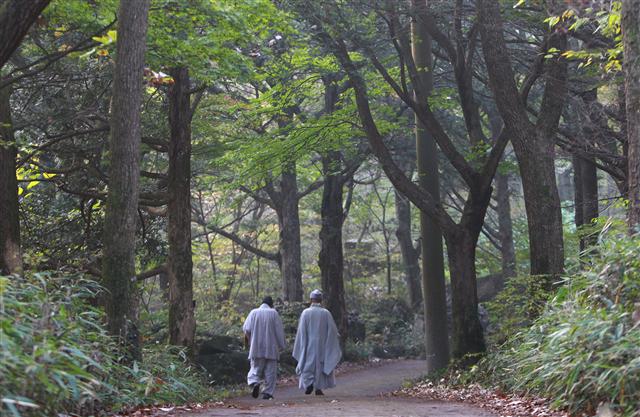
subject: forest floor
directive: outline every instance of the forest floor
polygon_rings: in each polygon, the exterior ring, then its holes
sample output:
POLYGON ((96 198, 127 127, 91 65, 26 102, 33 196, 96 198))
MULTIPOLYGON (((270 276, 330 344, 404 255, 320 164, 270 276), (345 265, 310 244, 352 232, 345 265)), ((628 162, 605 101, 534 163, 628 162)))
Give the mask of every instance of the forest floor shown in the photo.
POLYGON ((378 366, 345 372, 337 377, 337 388, 325 390, 325 396, 306 395, 294 384, 276 387, 275 400, 253 399, 248 395, 228 400, 212 408, 207 408, 189 413, 180 413, 181 416, 201 417, 236 416, 301 417, 349 417, 353 416, 416 417, 490 417, 497 416, 488 411, 460 402, 437 401, 414 398, 392 396, 388 394, 401 388, 404 381, 415 379, 425 374, 425 362, 417 360, 404 360, 390 362, 378 366))

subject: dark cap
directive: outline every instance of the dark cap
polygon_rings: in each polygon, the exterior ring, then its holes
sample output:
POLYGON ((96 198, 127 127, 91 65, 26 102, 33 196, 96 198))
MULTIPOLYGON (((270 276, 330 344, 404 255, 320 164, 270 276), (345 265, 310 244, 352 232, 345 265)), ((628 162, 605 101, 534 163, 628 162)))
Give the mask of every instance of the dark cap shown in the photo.
POLYGON ((265 296, 262 301, 263 304, 266 304, 270 306, 271 307, 273 307, 273 300, 271 296, 265 296))

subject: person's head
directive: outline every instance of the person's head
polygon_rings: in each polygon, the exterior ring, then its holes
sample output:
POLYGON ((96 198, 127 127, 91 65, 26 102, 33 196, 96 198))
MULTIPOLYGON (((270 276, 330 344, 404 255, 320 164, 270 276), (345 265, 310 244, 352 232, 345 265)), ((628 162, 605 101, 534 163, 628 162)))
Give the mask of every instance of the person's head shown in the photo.
POLYGON ((317 289, 314 289, 310 294, 310 299, 312 303, 321 303, 323 298, 323 295, 321 291, 317 289))
POLYGON ((267 304, 268 306, 273 308, 273 300, 271 296, 265 296, 262 301, 263 304, 267 304))

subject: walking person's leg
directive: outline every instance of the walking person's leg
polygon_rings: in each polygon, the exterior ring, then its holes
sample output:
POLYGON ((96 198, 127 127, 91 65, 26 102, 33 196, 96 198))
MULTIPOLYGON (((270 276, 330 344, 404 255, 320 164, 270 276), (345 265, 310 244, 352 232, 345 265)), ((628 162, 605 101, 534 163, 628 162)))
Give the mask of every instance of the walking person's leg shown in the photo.
POLYGON ((260 391, 260 385, 264 375, 265 359, 263 358, 256 358, 251 360, 251 367, 249 372, 247 378, 248 385, 252 387, 252 397, 257 398, 260 391))
POLYGON ((277 373, 278 361, 269 359, 265 361, 264 373, 265 379, 265 385, 263 391, 263 399, 269 399, 273 398, 273 392, 274 394, 277 378, 277 373))

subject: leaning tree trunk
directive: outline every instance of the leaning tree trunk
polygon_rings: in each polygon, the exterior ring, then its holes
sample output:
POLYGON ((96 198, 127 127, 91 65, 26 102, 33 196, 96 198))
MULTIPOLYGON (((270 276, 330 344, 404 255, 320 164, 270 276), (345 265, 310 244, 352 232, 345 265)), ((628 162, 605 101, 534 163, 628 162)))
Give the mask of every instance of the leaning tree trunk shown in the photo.
POLYGON ((279 251, 281 258, 282 287, 284 300, 289 301, 303 301, 302 278, 300 229, 297 182, 295 163, 286 163, 281 176, 281 200, 279 204, 278 216, 280 233, 279 246, 279 251))
POLYGON ((396 217, 398 225, 396 232, 396 236, 399 244, 404 266, 405 278, 410 304, 414 312, 418 312, 423 300, 422 295, 419 259, 418 251, 414 246, 411 231, 411 206, 409 200, 397 191, 395 191, 395 203, 396 217))
POLYGON ((637 233, 640 225, 640 0, 622 0, 622 24, 624 55, 625 87, 627 126, 628 166, 628 177, 629 185, 628 189, 629 209, 628 220, 631 233, 637 233))
POLYGON ((10 87, 0 89, 0 274, 22 273, 22 262, 20 237, 18 186, 16 175, 16 161, 17 151, 12 123, 10 100, 10 87))
POLYGON ((191 220, 191 194, 190 190, 191 168, 191 122, 190 83, 187 67, 180 67, 169 71, 175 81, 169 90, 169 122, 170 128, 168 186, 169 199, 167 212, 168 218, 169 259, 168 264, 169 294, 169 335, 171 344, 185 346, 192 352, 195 335, 195 326, 192 275, 191 220))
POLYGON ((49 4, 50 0, 32 0, 28 1, 20 0, 4 0, 0 6, 0 44, 0 70, 18 47, 31 26, 36 20, 45 7, 49 4))
MULTIPOLYGON (((436 221, 422 211, 420 216, 422 247, 422 273, 425 325, 425 335, 427 371, 432 372, 445 368, 449 361, 449 348, 442 234, 436 221)), ((427 96, 432 89, 432 58, 431 39, 424 22, 424 16, 427 11, 427 0, 412 0, 414 16, 411 23, 412 45, 412 52, 416 66, 420 69, 421 84, 427 96)), ((415 129, 417 156, 417 168, 420 186, 431 195, 434 200, 438 202, 440 197, 437 151, 436 142, 416 115, 415 120, 416 125, 415 129)), ((415 97, 417 102, 426 101, 428 97, 415 97)))
POLYGON ((141 138, 141 124, 140 119, 143 82, 142 84, 149 4, 149 0, 130 0, 120 2, 118 17, 118 40, 116 49, 111 118, 109 184, 104 223, 103 256, 103 279, 108 292, 106 306, 108 329, 111 334, 118 336, 133 359, 141 359, 139 334, 135 322, 135 283, 131 281, 135 274, 135 237, 139 189, 139 146, 141 138))
POLYGON ((335 174, 336 164, 340 166, 341 159, 338 151, 330 151, 322 158, 324 175, 324 181, 321 208, 321 215, 322 223, 319 235, 321 244, 318 264, 320 268, 322 288, 325 294, 325 302, 328 309, 332 314, 340 332, 342 344, 347 338, 347 315, 344 290, 344 267, 342 237, 342 229, 344 220, 343 197, 343 182, 340 174, 335 174))

